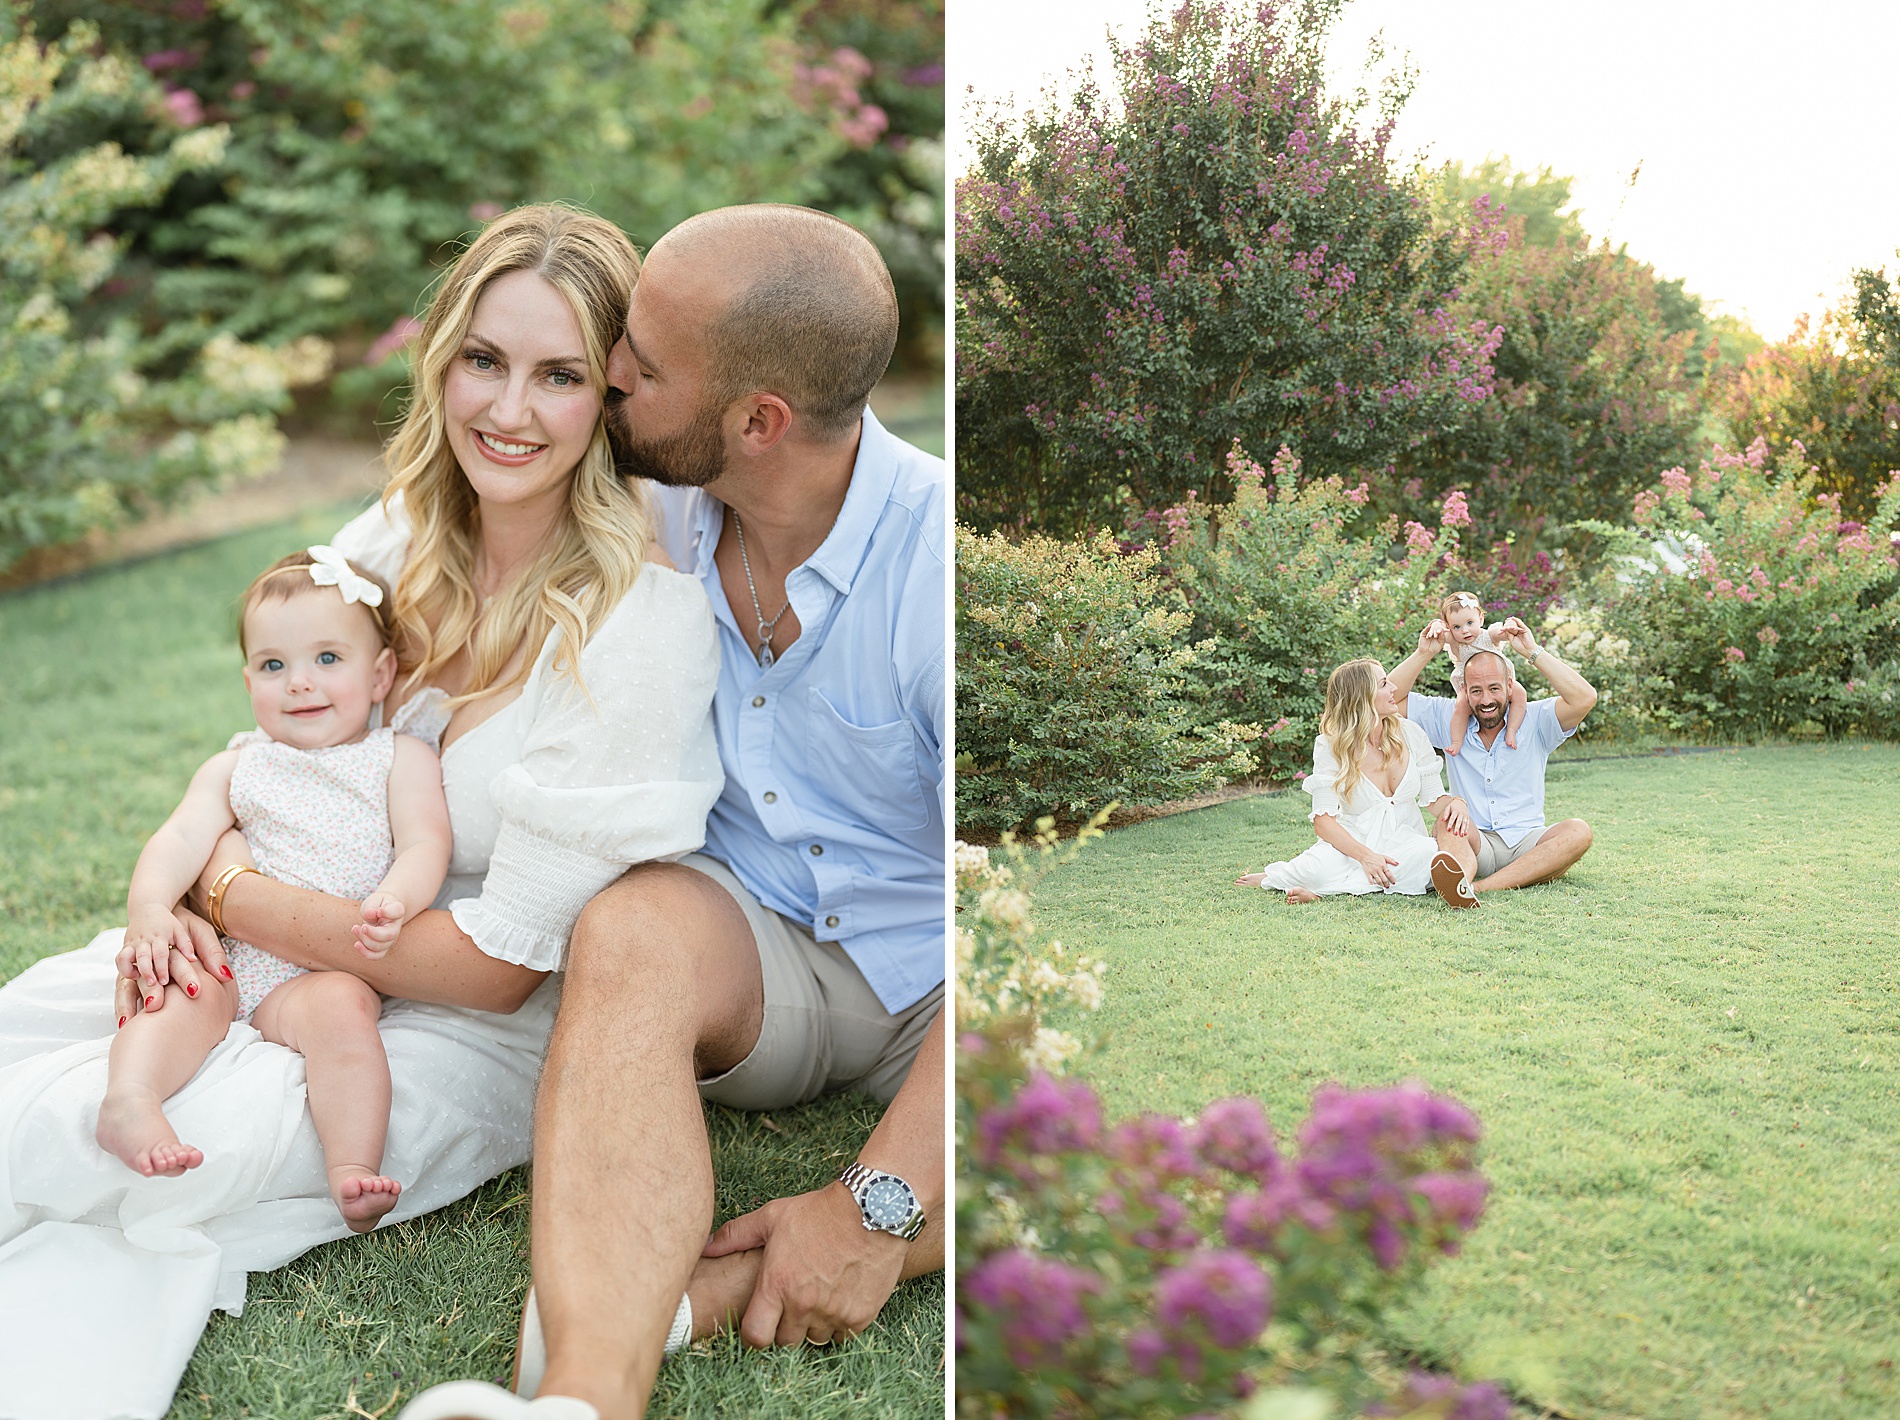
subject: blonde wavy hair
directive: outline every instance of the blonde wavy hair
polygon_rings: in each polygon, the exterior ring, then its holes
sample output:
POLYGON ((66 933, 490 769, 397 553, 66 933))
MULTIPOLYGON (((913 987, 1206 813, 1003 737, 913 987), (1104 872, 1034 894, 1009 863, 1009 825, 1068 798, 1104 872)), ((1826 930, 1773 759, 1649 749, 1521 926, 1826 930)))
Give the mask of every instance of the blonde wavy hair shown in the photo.
POLYGON ((554 664, 580 681, 579 656, 589 637, 638 579, 653 523, 643 487, 617 476, 603 418, 571 477, 566 516, 537 559, 484 606, 478 606, 473 574, 480 533, 478 501, 447 440, 444 394, 448 373, 461 352, 476 303, 491 283, 511 271, 534 271, 564 296, 582 332, 590 385, 605 394, 608 353, 621 336, 640 258, 617 226, 575 207, 540 203, 515 209, 492 222, 462 254, 443 279, 429 307, 416 347, 410 404, 385 453, 392 473, 383 504, 400 495, 413 530, 409 554, 393 596, 398 651, 405 671, 425 683, 466 645, 472 666, 468 684, 453 706, 523 682, 551 628, 561 632, 554 664), (498 678, 518 647, 527 647, 523 662, 504 684, 498 678))
POLYGON ((1320 727, 1331 743, 1340 771, 1334 787, 1343 804, 1364 778, 1363 763, 1369 745, 1377 738, 1390 764, 1404 757, 1405 748, 1399 715, 1379 716, 1375 698, 1384 669, 1375 659, 1363 658, 1341 664, 1329 677, 1320 727))

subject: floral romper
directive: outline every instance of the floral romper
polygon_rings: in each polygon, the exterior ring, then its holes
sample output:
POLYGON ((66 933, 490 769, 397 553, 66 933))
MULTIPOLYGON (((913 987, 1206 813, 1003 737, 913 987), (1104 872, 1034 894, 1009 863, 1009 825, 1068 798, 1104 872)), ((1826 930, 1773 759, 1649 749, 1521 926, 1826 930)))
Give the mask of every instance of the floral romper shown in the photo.
MULTIPOLYGON (((231 779, 230 804, 259 870, 275 880, 357 902, 376 890, 393 863, 394 851, 388 811, 388 781, 394 754, 394 730, 380 727, 356 743, 306 750, 276 741, 258 729, 235 736, 229 745, 241 753, 231 779)), ((239 1020, 248 1021, 266 994, 307 971, 257 946, 224 938, 227 960, 240 991, 239 1020)))

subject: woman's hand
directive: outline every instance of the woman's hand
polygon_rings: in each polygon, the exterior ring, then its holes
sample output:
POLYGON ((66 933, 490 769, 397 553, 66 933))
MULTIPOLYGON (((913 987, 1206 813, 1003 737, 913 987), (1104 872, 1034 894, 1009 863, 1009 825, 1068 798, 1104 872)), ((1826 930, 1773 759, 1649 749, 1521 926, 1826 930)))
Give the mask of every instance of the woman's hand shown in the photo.
POLYGON ((121 976, 137 977, 148 996, 171 980, 170 962, 174 950, 189 958, 193 953, 193 945, 188 930, 161 904, 143 904, 131 910, 117 964, 121 976))
POLYGON ((1367 878, 1374 885, 1380 887, 1389 887, 1394 883, 1395 879, 1392 869, 1398 866, 1398 860, 1367 848, 1358 857, 1367 878))
POLYGON ((221 941, 210 924, 181 904, 167 914, 160 909, 136 912, 116 961, 119 974, 115 987, 115 1004, 120 1026, 141 1010, 162 1010, 166 984, 176 984, 194 998, 204 987, 201 971, 232 980, 221 941))
POLYGON ((1442 619, 1434 618, 1420 635, 1417 648, 1420 653, 1435 654, 1444 649, 1449 636, 1448 628, 1442 619))
POLYGON ((1440 817, 1440 823, 1448 832, 1461 837, 1469 837, 1470 823, 1468 805, 1461 797, 1452 796, 1444 801, 1440 817))

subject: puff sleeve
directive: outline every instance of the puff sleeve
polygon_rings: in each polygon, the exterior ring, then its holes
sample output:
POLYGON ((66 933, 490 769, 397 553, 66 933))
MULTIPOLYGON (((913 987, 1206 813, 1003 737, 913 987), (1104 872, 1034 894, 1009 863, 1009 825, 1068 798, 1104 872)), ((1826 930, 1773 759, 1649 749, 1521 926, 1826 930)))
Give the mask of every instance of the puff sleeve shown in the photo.
POLYGON ((1312 799, 1309 821, 1323 814, 1340 815, 1342 807, 1335 789, 1339 768, 1329 737, 1323 733, 1315 739, 1312 771, 1303 781, 1301 787, 1312 799))
POLYGON ((710 603, 696 578, 648 564, 635 586, 591 637, 579 661, 585 688, 552 666, 557 639, 551 635, 523 693, 526 729, 521 758, 498 774, 488 790, 502 822, 480 894, 449 903, 454 920, 486 954, 538 970, 560 970, 574 922, 589 900, 633 863, 681 857, 703 845, 707 815, 725 782, 710 716, 720 657, 710 603))
POLYGON ((1417 804, 1423 810, 1446 794, 1443 775, 1443 763, 1424 728, 1408 719, 1401 722, 1411 762, 1415 766, 1414 777, 1417 787, 1417 804))
POLYGON ((389 504, 373 503, 336 533, 330 544, 357 568, 381 576, 393 589, 406 559, 411 530, 401 499, 399 494, 389 504))

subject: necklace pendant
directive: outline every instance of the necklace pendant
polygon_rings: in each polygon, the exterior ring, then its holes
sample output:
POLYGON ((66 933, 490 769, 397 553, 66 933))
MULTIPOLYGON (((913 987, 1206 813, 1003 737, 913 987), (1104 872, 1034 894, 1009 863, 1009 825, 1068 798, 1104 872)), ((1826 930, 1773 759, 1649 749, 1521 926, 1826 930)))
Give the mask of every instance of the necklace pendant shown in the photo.
POLYGON ((769 638, 762 643, 758 656, 758 663, 762 669, 771 667, 775 659, 771 647, 769 638))

